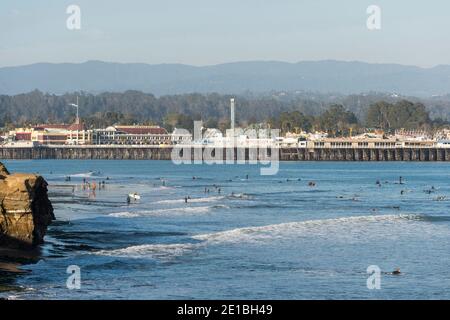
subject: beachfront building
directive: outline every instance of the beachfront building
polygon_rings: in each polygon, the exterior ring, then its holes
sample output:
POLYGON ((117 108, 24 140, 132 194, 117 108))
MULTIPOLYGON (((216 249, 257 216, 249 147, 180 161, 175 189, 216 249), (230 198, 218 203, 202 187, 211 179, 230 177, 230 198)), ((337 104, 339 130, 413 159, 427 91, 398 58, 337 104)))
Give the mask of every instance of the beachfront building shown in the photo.
POLYGON ((397 140, 402 141, 428 141, 432 139, 431 135, 426 132, 422 130, 411 130, 399 129, 401 130, 396 130, 394 136, 397 140))
POLYGON ((357 139, 349 137, 343 138, 327 138, 312 140, 307 140, 307 147, 312 149, 317 148, 330 148, 334 149, 349 148, 371 148, 380 149, 403 148, 427 148, 434 147, 437 143, 433 140, 423 140, 419 141, 415 140, 400 140, 393 137, 383 138, 363 138, 357 139))
POLYGON ((450 140, 450 129, 442 129, 438 131, 434 134, 434 138, 436 141, 443 140, 450 140))
POLYGON ((286 137, 277 137, 275 140, 277 146, 283 148, 307 148, 308 133, 303 131, 299 132, 287 132, 285 136, 286 137))
POLYGON ((168 133, 166 129, 158 126, 124 125, 114 125, 116 126, 111 126, 105 129, 97 129, 93 131, 93 136, 92 143, 96 145, 170 145, 172 142, 172 136, 168 133))
POLYGON ((171 143, 175 145, 176 144, 190 144, 192 141, 192 134, 187 131, 188 130, 175 128, 171 134, 171 143))
POLYGON ((72 124, 45 124, 24 128, 17 128, 9 132, 8 139, 11 143, 24 142, 33 142, 39 145, 63 145, 67 144, 78 145, 82 145, 91 144, 91 132, 85 129, 83 123, 76 123, 72 124))

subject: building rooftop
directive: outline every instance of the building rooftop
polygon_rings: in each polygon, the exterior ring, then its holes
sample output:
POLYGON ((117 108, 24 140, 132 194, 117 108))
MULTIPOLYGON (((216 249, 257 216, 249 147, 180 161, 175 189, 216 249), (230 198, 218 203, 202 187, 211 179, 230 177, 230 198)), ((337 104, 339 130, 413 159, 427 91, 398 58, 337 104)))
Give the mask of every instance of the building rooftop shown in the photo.
POLYGON ((83 123, 75 123, 71 124, 41 124, 33 127, 33 129, 38 131, 49 130, 58 130, 77 131, 81 131, 85 130, 85 127, 83 123))
POLYGON ((115 130, 128 134, 167 134, 167 130, 164 128, 157 126, 134 126, 116 125, 118 126, 113 126, 117 129, 115 130))

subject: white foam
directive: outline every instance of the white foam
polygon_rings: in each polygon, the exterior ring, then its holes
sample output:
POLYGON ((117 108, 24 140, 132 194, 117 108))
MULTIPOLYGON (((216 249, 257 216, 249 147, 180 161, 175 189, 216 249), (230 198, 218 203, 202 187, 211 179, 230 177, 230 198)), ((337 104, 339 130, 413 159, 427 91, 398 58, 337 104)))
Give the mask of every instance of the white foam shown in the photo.
POLYGON ((108 215, 110 216, 120 218, 132 218, 146 216, 150 216, 173 215, 182 215, 189 214, 193 215, 198 214, 202 214, 210 212, 212 207, 204 206, 200 206, 198 207, 185 207, 177 208, 159 209, 142 211, 130 212, 122 212, 112 213, 108 215))
POLYGON ((231 198, 244 199, 248 199, 252 198, 248 195, 244 193, 235 193, 228 196, 231 198))
POLYGON ((196 244, 152 244, 148 245, 144 245, 132 246, 126 248, 113 250, 102 250, 95 253, 100 255, 120 257, 135 258, 145 258, 168 259, 173 258, 181 255, 195 248, 196 244))
POLYGON ((134 212, 115 212, 117 213, 112 213, 107 216, 110 216, 120 218, 128 218, 139 217, 140 215, 138 213, 134 212))
POLYGON ((300 234, 304 232, 312 232, 315 237, 321 229, 323 236, 328 236, 330 231, 328 227, 339 227, 343 226, 350 229, 344 229, 338 228, 336 231, 344 235, 348 234, 352 230, 359 230, 364 233, 367 229, 362 227, 371 223, 394 223, 397 221, 403 221, 420 220, 422 216, 414 215, 376 215, 372 216, 360 216, 346 217, 331 219, 321 219, 268 225, 263 226, 239 228, 213 233, 196 235, 191 238, 202 242, 197 243, 169 244, 157 244, 133 246, 121 249, 111 250, 104 250, 96 252, 95 254, 134 258, 152 257, 150 258, 166 259, 176 257, 184 254, 189 251, 208 245, 227 243, 243 243, 262 242, 269 243, 276 238, 285 238, 291 233, 300 234))
MULTIPOLYGON (((228 242, 251 242, 260 241, 277 238, 282 238, 290 233, 298 234, 302 232, 319 231, 317 230, 332 226, 347 227, 352 227, 358 224, 375 222, 392 221, 403 219, 404 220, 416 220, 420 218, 420 216, 410 215, 378 215, 376 216, 360 216, 346 217, 331 219, 323 219, 284 223, 263 226, 238 228, 220 232, 208 234, 197 235, 193 237, 194 239, 204 241, 211 243, 228 242)), ((345 230, 337 230, 341 232, 345 230)))
MULTIPOLYGON (((224 198, 223 196, 211 196, 213 197, 197 198, 192 198, 188 200, 188 203, 196 203, 213 202, 218 201, 224 198)), ((155 203, 160 204, 167 204, 182 203, 186 202, 184 198, 181 199, 177 199, 163 200, 155 202, 155 203)))
POLYGON ((74 177, 88 178, 94 175, 94 172, 89 172, 85 173, 81 173, 69 175, 69 176, 74 177))

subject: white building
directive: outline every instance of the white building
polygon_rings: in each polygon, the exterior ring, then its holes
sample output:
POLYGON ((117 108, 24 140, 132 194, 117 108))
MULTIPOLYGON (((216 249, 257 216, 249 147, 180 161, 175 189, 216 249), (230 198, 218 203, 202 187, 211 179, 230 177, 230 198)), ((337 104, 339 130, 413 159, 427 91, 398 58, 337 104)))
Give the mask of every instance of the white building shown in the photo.
POLYGON ((192 142, 192 134, 187 131, 188 130, 183 129, 179 129, 175 128, 171 134, 171 140, 172 144, 188 144, 192 142))
POLYGON ((165 129, 158 126, 136 126, 138 125, 126 126, 117 125, 115 126, 111 126, 105 129, 97 129, 93 131, 92 143, 98 145, 170 145, 172 142, 172 137, 165 129))

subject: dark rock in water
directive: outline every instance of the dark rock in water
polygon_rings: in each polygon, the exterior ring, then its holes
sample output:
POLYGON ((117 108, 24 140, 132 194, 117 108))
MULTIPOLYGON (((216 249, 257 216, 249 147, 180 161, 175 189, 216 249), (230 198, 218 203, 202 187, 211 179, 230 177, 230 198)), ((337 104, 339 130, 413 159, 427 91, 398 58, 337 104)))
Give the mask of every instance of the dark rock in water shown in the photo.
POLYGON ((3 176, 9 175, 9 172, 4 165, 0 162, 0 177, 5 177, 3 176))
POLYGON ((55 218, 52 205, 47 194, 47 182, 40 176, 32 174, 10 174, 1 162, 0 165, 0 246, 5 247, 9 247, 32 248, 42 243, 48 226, 55 218))

